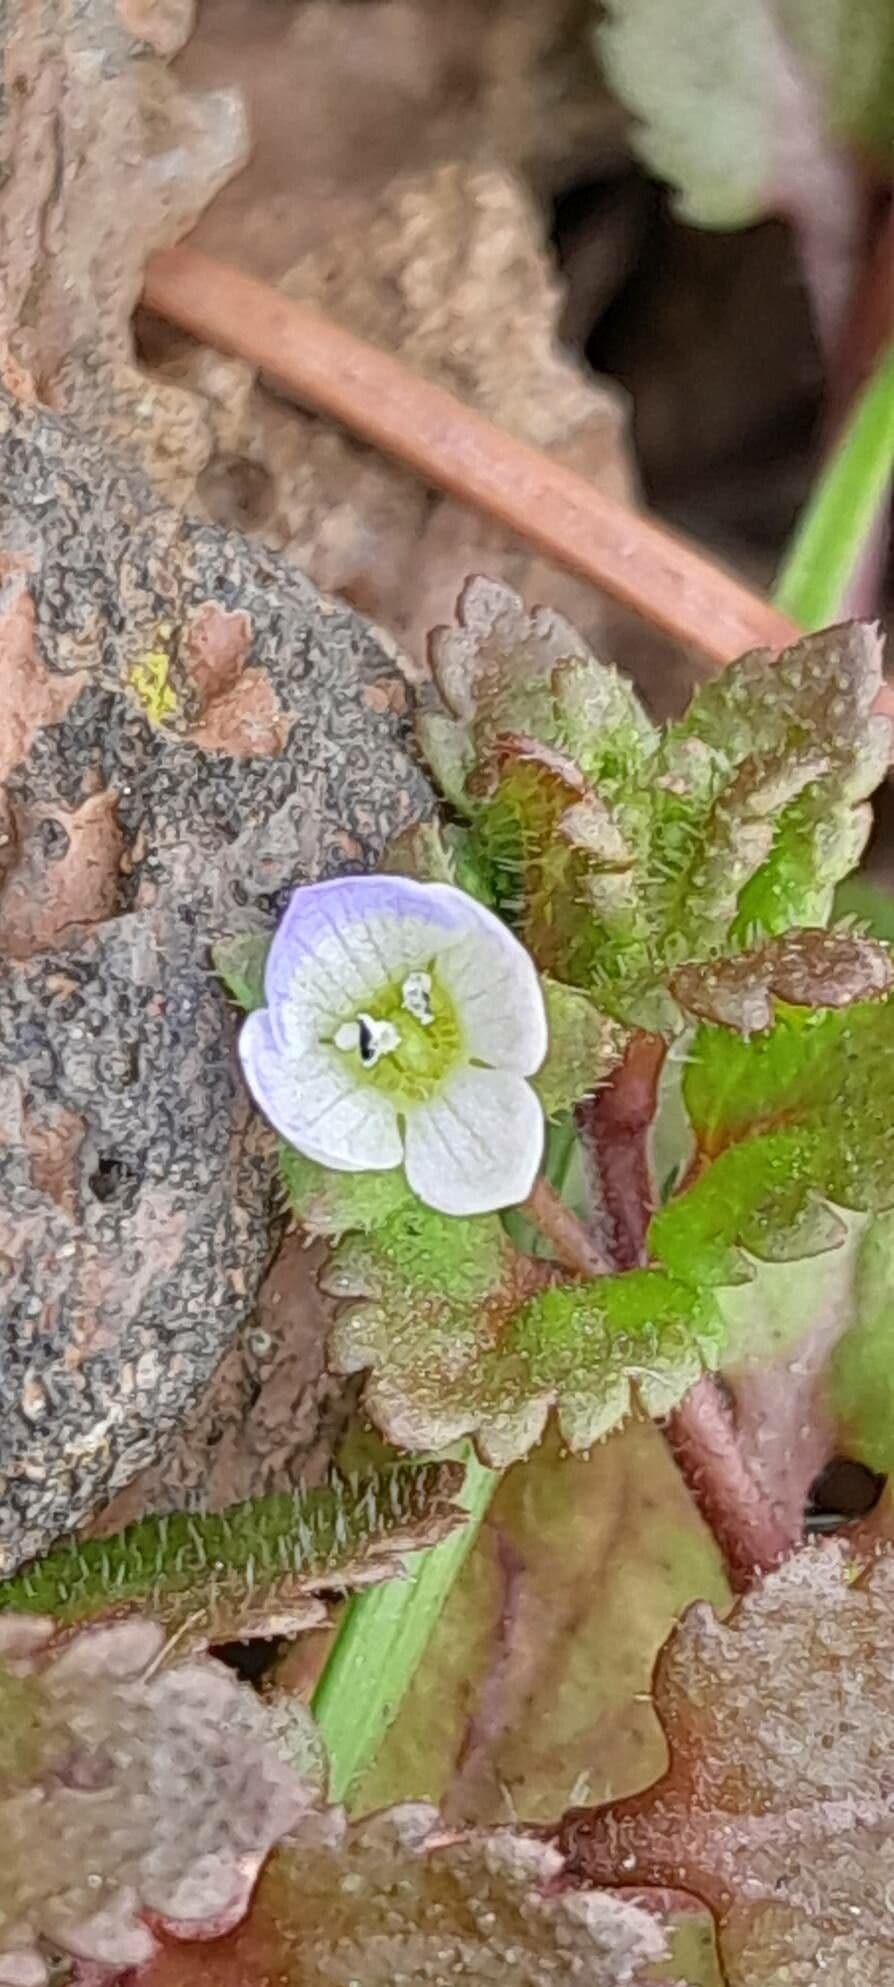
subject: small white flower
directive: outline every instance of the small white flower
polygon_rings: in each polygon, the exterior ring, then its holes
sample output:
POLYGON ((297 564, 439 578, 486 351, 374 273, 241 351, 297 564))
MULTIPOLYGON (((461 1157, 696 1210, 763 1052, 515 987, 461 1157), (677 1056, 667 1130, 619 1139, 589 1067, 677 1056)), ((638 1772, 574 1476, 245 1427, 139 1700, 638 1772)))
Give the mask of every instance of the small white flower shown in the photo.
POLYGON ((540 1067, 547 1049, 546 1015, 536 968, 523 947, 492 913, 455 887, 373 875, 306 886, 295 893, 271 945, 265 976, 266 1007, 246 1017, 238 1043, 246 1080, 261 1109, 288 1143, 328 1168, 344 1171, 388 1170, 404 1163, 410 1187, 429 1205, 451 1215, 489 1212, 524 1200, 533 1185, 542 1155, 544 1129, 541 1105, 526 1079, 540 1067))

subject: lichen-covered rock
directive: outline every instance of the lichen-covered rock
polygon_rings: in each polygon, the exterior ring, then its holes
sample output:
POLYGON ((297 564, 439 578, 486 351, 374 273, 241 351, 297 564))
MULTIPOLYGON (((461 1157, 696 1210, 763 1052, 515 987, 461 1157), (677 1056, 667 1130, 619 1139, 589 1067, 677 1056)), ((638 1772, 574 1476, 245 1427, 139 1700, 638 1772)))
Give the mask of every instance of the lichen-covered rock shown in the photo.
POLYGON ((295 882, 374 861, 391 835, 430 806, 429 790, 407 747, 406 685, 394 650, 354 613, 331 605, 284 559, 166 510, 141 479, 60 418, 5 399, 0 407, 0 645, 7 754, 0 870, 0 946, 6 940, 0 1007, 0 1565, 5 1572, 60 1532, 83 1522, 101 1498, 152 1459, 250 1312, 271 1255, 277 1220, 272 1136, 248 1106, 232 1054, 233 1020, 208 958, 212 938, 273 919, 295 882))

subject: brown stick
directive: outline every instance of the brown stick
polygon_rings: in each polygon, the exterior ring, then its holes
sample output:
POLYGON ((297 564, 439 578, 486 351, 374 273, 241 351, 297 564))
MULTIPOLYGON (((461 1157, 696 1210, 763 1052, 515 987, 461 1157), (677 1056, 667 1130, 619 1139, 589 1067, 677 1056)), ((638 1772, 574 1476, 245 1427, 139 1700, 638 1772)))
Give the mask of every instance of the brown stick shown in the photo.
POLYGON ((612 1265, 601 1253, 579 1220, 565 1204, 548 1181, 541 1177, 520 1210, 551 1244, 558 1260, 568 1269, 583 1276, 592 1277, 612 1274, 612 1265))
POLYGON ((660 1036, 637 1030, 620 1065, 603 1085, 577 1107, 576 1115, 586 1170, 591 1177, 595 1201, 601 1202, 608 1228, 610 1256, 616 1268, 631 1268, 646 1261, 645 1238, 655 1203, 648 1156, 648 1136, 655 1115, 658 1081, 668 1046, 660 1036))
POLYGON ((314 310, 192 248, 181 246, 153 255, 146 270, 144 300, 147 306, 211 346, 243 357, 306 405, 328 414, 356 434, 415 469, 428 482, 508 526, 561 565, 575 571, 667 633, 692 646, 716 667, 754 646, 785 647, 801 632, 795 623, 673 534, 608 498, 583 477, 499 428, 449 393, 314 310))
POLYGON ((678 1465, 690 1491, 722 1549, 733 1586, 740 1590, 750 1584, 757 1572, 769 1570, 795 1549, 802 1535, 785 1527, 751 1474, 739 1447, 733 1420, 713 1379, 705 1374, 667 1419, 666 1435, 678 1465))

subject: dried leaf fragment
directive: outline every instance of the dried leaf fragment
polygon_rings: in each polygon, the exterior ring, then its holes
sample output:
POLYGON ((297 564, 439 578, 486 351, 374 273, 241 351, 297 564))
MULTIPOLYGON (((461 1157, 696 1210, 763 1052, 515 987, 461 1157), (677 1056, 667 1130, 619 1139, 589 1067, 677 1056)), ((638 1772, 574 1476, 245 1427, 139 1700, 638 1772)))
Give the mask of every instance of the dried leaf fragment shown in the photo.
POLYGON ((891 1634, 894 1605, 894 1554, 887 1545, 869 1568, 861 1568, 838 1543, 803 1551, 744 1598, 725 1624, 701 1603, 689 1611, 660 1659, 655 1698, 672 1754, 667 1776, 648 1792, 603 1810, 571 1812, 561 1829, 561 1844, 585 1881, 686 1889, 709 1902, 717 1919, 728 1987, 783 1987, 822 1980, 825 1987, 887 1987, 892 1963, 890 1899, 894 1873, 894 1815, 888 1739, 892 1712, 891 1634))
POLYGON ((794 929, 754 952, 681 967, 672 977, 670 987, 688 1013, 732 1027, 745 1036, 772 1027, 775 999, 797 1006, 813 1008, 840 1008, 888 991, 894 980, 894 965, 889 949, 875 940, 842 930, 794 929))
POLYGON ((351 1829, 338 1813, 304 1824, 290 1847, 275 1856, 261 1883, 252 1915, 236 1934, 209 1947, 174 1948, 155 1961, 141 1980, 141 1987, 260 1987, 274 1979, 280 1987, 375 1987, 454 1987, 459 1980, 473 1987, 542 1987, 547 1980, 556 1987, 648 1987, 675 1979, 661 1964, 668 1946, 659 1920, 626 1899, 597 1892, 559 1890, 563 1859, 552 1846, 504 1831, 459 1837, 444 1830, 436 1810, 421 1804, 395 1808, 351 1829))
POLYGON ((53 1957, 65 1953, 113 1970, 144 1964, 158 1948, 153 1925, 182 1937, 208 1937, 238 1922, 247 1906, 258 1870, 270 1847, 319 1799, 319 1785, 303 1779, 290 1760, 306 1752, 307 1715, 299 1707, 268 1709, 222 1665, 203 1657, 160 1666, 165 1631, 147 1618, 88 1630, 60 1644, 46 1618, 9 1616, 0 1625, 0 1702, 4 1740, 0 1789, 3 1859, 0 1875, 0 1980, 45 1987, 53 1957))

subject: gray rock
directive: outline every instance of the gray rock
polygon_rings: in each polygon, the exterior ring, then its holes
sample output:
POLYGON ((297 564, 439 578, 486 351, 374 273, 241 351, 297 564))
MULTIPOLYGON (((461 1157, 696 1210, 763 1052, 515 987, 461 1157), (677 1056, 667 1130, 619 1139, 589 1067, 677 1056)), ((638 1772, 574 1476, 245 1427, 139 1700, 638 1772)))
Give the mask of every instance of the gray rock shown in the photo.
POLYGON ((406 680, 388 639, 352 612, 328 602, 283 558, 163 507, 137 469, 109 457, 67 421, 7 399, 0 402, 0 643, 6 771, 0 879, 0 1189, 0 1567, 5 1571, 84 1520, 109 1494, 155 1457, 250 1312, 278 1235, 273 1137, 248 1105, 233 1053, 236 1020, 209 967, 212 938, 273 921, 290 889, 301 880, 374 863, 387 839, 432 804, 408 743, 406 680))

